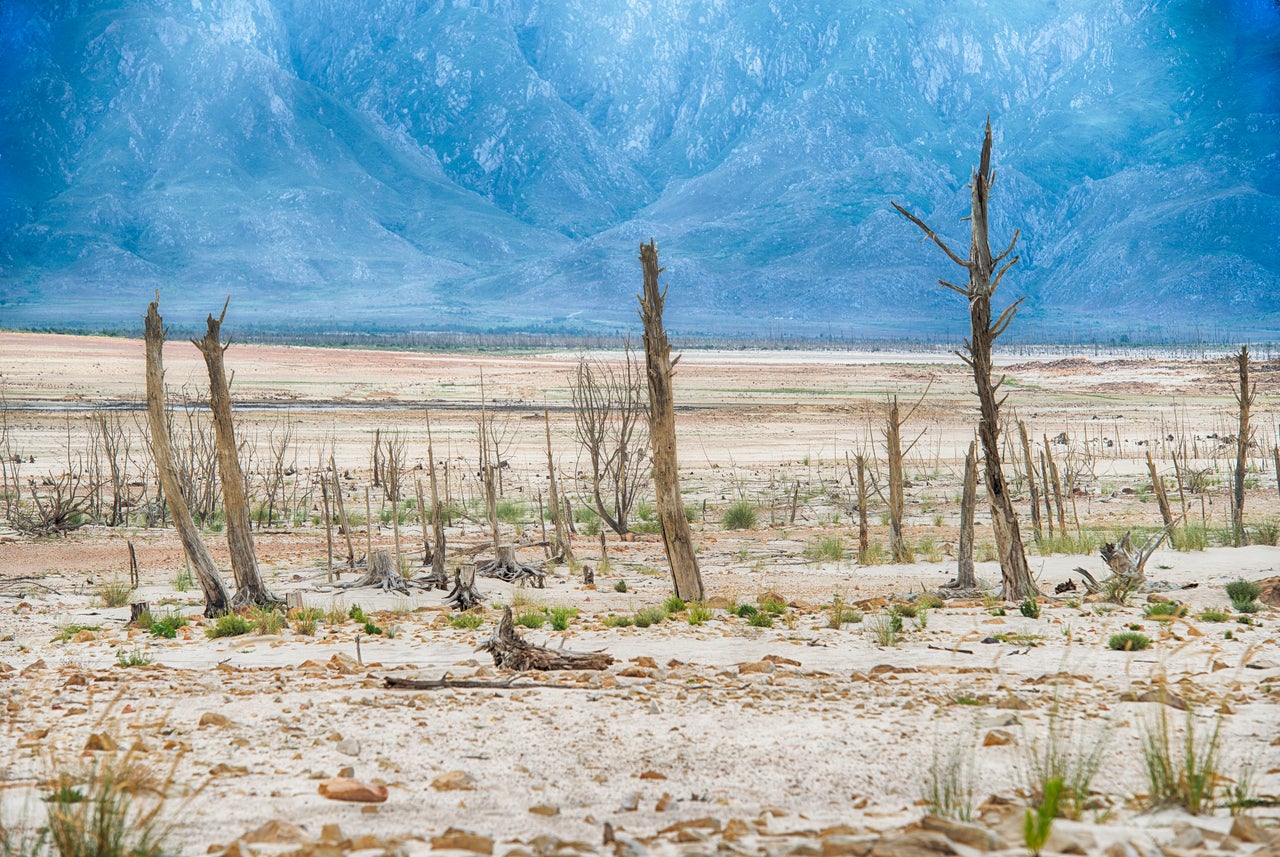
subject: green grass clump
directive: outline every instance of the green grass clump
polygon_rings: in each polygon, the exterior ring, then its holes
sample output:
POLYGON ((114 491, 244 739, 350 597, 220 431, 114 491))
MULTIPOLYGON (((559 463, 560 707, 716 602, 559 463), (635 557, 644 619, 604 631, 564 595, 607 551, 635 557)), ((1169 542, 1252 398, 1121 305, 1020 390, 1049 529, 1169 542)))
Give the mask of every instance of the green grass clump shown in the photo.
POLYGON ((1020 603, 1019 608, 1020 613, 1025 617, 1033 619, 1038 619, 1041 613, 1041 609, 1037 600, 1033 598, 1026 598, 1020 603))
POLYGON ((771 596, 765 596, 759 600, 759 605, 760 611, 777 616, 785 613, 788 607, 787 602, 771 596))
POLYGON ((1256 582, 1239 579, 1226 585, 1225 589, 1232 606, 1237 612, 1246 613, 1257 613, 1258 607, 1256 600, 1262 592, 1261 588, 1256 582))
POLYGON ((629 616, 610 614, 601 619, 601 623, 606 627, 631 627, 634 623, 633 618, 629 616))
POLYGON ((754 627, 773 628, 773 616, 770 612, 759 611, 748 617, 747 623, 750 626, 754 627))
POLYGON ((449 620, 452 627, 458 630, 473 630, 480 627, 483 623, 483 619, 478 613, 467 612, 450 616, 449 620))
POLYGON ((1121 606, 1126 606, 1136 592, 1140 585, 1140 581, 1135 577, 1130 577, 1116 574, 1109 577, 1103 581, 1101 591, 1104 601, 1121 606))
POLYGON ((206 635, 211 638, 216 638, 238 636, 246 634, 252 630, 252 626, 246 618, 237 614, 228 614, 218 618, 212 627, 206 629, 206 635))
POLYGON ((686 618, 689 625, 702 625, 713 617, 713 613, 712 609, 698 603, 688 604, 686 611, 686 618))
POLYGON ((177 851, 166 843, 168 828, 161 822, 169 782, 162 782, 149 767, 140 763, 131 752, 119 757, 103 754, 80 773, 57 772, 53 792, 45 799, 47 823, 27 850, 11 850, 10 830, 0 828, 0 844, 6 857, 44 857, 53 853, 61 857, 157 857, 177 851))
POLYGON ((1176 601, 1160 602, 1144 604, 1144 614, 1146 618, 1161 621, 1166 621, 1185 616, 1189 610, 1185 605, 1176 601))
POLYGON ((665 600, 662 606, 666 613, 671 614, 676 614, 685 611, 687 606, 685 601, 678 597, 673 595, 665 600))
POLYGON ((539 629, 543 627, 547 620, 547 616, 541 609, 533 610, 523 611, 515 617, 516 624, 529 629, 539 629))
POLYGON ((578 615, 578 609, 566 606, 554 606, 548 609, 552 630, 563 631, 567 630, 568 624, 570 620, 578 615))
POLYGON ((1092 792, 1092 784, 1106 754, 1109 734, 1104 730, 1092 730, 1086 721, 1074 720, 1064 715, 1060 697, 1056 696, 1048 711, 1047 732, 1024 744, 1021 761, 1021 775, 1032 801, 1043 805, 1048 798, 1051 784, 1058 783, 1056 810, 1059 816, 1075 820, 1082 818, 1087 809, 1092 792))
POLYGON ((846 553, 844 539, 838 536, 832 536, 809 541, 805 548, 804 555, 807 560, 814 562, 841 562, 845 557, 846 553))
POLYGON ((1218 623, 1227 621, 1231 616, 1227 611, 1217 608, 1206 608, 1198 614, 1197 618, 1204 622, 1218 623))
POLYGON ((1063 784, 1060 779, 1054 779, 1045 784, 1043 799, 1036 807, 1025 809, 1023 832, 1025 845, 1032 854, 1038 857, 1049 839, 1053 823, 1058 814, 1059 797, 1063 784))
POLYGON ((1133 630, 1112 635, 1108 641, 1108 647, 1113 650, 1122 651, 1135 651, 1144 650, 1151 647, 1152 640, 1144 634, 1133 630))
POLYGON ((360 604, 352 604, 347 612, 347 617, 357 623, 362 623, 366 621, 367 617, 360 604))
POLYGON ((855 608, 848 607, 840 596, 835 596, 832 601, 828 622, 828 628, 838 629, 845 624, 860 623, 863 619, 863 613, 855 608))
POLYGON ((872 618, 865 623, 867 630, 879 646, 886 647, 896 647, 899 642, 899 635, 902 630, 902 616, 891 611, 887 611, 872 618))
POLYGON ((735 606, 728 612, 740 618, 749 618, 759 612, 753 605, 743 603, 735 606))
POLYGON ((937 609, 945 607, 945 601, 941 598, 931 593, 925 592, 918 596, 915 603, 920 609, 937 609))
POLYGON ((1171 534, 1171 541, 1175 549, 1183 552, 1202 551, 1208 546, 1208 533, 1204 526, 1184 526, 1173 530, 1171 534))
POLYGON ((526 515, 526 509, 523 503, 507 500, 499 500, 496 505, 496 514, 499 521, 514 525, 523 521, 526 515))
POLYGON ((1142 749, 1152 806, 1179 806, 1194 815, 1212 811, 1219 782, 1225 780, 1221 767, 1220 716, 1207 731, 1197 730, 1195 713, 1188 708, 1181 740, 1177 740, 1169 723, 1168 707, 1160 704, 1157 716, 1143 726, 1142 749))
POLYGON ((377 636, 385 634, 384 629, 377 625, 371 620, 367 619, 363 625, 364 634, 371 636, 377 636))
POLYGON ((633 621, 636 627, 644 628, 661 623, 667 618, 667 611, 662 607, 651 607, 642 609, 634 614, 633 621))
POLYGON ((292 627, 295 633, 306 636, 315 635, 320 619, 324 616, 324 612, 318 607, 302 607, 295 611, 292 620, 292 627))
POLYGON ((930 814, 966 822, 973 821, 973 804, 974 754, 972 745, 958 742, 945 748, 934 742, 931 765, 925 773, 922 798, 930 814))
POLYGON ((117 608, 126 606, 130 603, 133 593, 133 588, 127 583, 117 579, 99 584, 95 590, 95 594, 104 607, 111 608, 117 608))
POLYGON ((146 666, 153 663, 153 658, 148 654, 140 649, 136 648, 127 652, 122 649, 117 655, 117 665, 123 668, 142 666, 146 666))
POLYGON ((749 501, 739 500, 727 507, 722 518, 722 524, 725 529, 740 530, 755 528, 757 520, 757 513, 755 507, 749 501))
POLYGON ((1270 519, 1255 525, 1253 536, 1251 540, 1253 544, 1275 546, 1280 542, 1280 523, 1273 519, 1270 519))
POLYGON ((625 580, 620 579, 615 582, 613 586, 614 591, 620 593, 624 593, 628 591, 628 586, 625 580))
POLYGON ((280 634, 285 624, 286 618, 282 611, 274 607, 256 605, 248 611, 247 617, 256 633, 266 635, 276 635, 280 634))
POLYGON ((153 636, 160 638, 175 639, 177 634, 177 629, 188 625, 187 617, 177 613, 170 613, 162 616, 157 616, 150 614, 150 624, 148 629, 153 636))
POLYGON ((890 611, 896 616, 902 618, 916 618, 918 613, 918 608, 916 604, 908 602, 900 602, 892 605, 890 611))
POLYGON ((190 569, 185 568, 178 571, 171 583, 176 592, 184 593, 190 590, 194 587, 194 582, 193 575, 190 569))

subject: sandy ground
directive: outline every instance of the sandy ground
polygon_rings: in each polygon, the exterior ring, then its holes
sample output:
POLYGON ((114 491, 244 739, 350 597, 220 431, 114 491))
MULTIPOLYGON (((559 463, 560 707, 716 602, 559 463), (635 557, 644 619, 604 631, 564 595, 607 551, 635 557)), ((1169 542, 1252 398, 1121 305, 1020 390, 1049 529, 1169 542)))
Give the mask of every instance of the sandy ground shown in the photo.
MULTIPOLYGON (((453 849, 503 854, 636 853, 902 854, 926 810, 922 798, 940 759, 964 758, 977 821, 998 835, 997 847, 1021 853, 1028 760, 1052 735, 1069 736, 1083 754, 1106 742, 1083 821, 1059 823, 1051 850, 1118 855, 1269 849, 1244 835, 1221 808, 1209 817, 1147 807, 1140 738, 1163 710, 1179 730, 1190 708, 1202 733, 1221 721, 1224 785, 1250 777, 1259 820, 1271 825, 1280 785, 1276 700, 1280 681, 1275 612, 1266 606, 1246 624, 1196 618, 1205 607, 1226 607, 1225 583, 1280 574, 1280 547, 1158 550, 1147 571, 1190 611, 1169 623, 1144 617, 1145 594, 1126 607, 1044 598, 1038 619, 991 599, 951 603, 905 625, 896 646, 876 638, 886 604, 938 586, 953 574, 959 462, 974 410, 962 366, 946 356, 691 352, 681 362, 677 389, 686 496, 701 510, 694 527, 713 617, 697 626, 682 612, 648 628, 606 626, 670 595, 658 536, 608 540, 609 567, 590 589, 561 564, 542 591, 482 580, 490 603, 477 630, 454 629, 437 592, 406 597, 324 585, 324 528, 308 521, 255 534, 268 583, 332 614, 315 632, 208 639, 196 592, 176 590, 181 548, 168 529, 86 527, 62 539, 35 539, 0 529, 0 688, 7 698, 0 738, 0 800, 10 817, 39 815, 48 772, 133 752, 162 771, 176 760, 167 813, 181 853, 408 853, 453 849), (927 390, 908 467, 909 532, 920 561, 909 566, 856 564, 845 453, 875 453, 886 396, 913 401, 927 390), (524 630, 533 640, 577 650, 605 649, 618 660, 608 671, 531 677, 557 688, 387 690, 384 675, 504 679, 477 651, 505 603, 524 613, 559 605, 579 610, 566 631, 524 630), (127 573, 125 540, 136 545, 143 585, 132 597, 191 617, 172 641, 127 626, 128 608, 100 607, 96 587, 127 573), (387 801, 368 806, 325 799, 317 787, 342 772, 388 789, 387 801), (754 627, 724 608, 772 592, 790 603, 770 628, 754 627), (741 497, 758 506, 757 527, 729 532, 718 524, 724 506, 741 497), (1151 650, 1112 652, 1107 638, 1133 625, 1155 641, 1151 650), (830 627, 835 598, 860 609, 861 621, 830 627), (392 638, 340 617, 356 603, 392 638), (814 545, 840 537, 846 559, 817 560, 814 545), (120 752, 86 750, 92 734, 110 734, 120 752), (120 666, 132 654, 150 665, 120 666)), ((559 464, 570 484, 577 464, 566 385, 574 354, 448 355, 235 346, 228 353, 245 436, 260 444, 276 426, 293 426, 301 484, 331 449, 354 486, 366 484, 373 431, 402 431, 413 462, 425 460, 425 411, 431 411, 438 456, 454 464, 456 498, 470 499, 480 381, 510 434, 507 495, 523 503, 526 517, 503 531, 530 565, 544 560, 534 499, 546 489, 539 413, 548 406, 559 464)), ((1036 436, 1069 436, 1055 451, 1079 489, 1067 520, 1111 533, 1158 522, 1143 458, 1150 448, 1166 471, 1169 451, 1185 441, 1193 465, 1223 476, 1233 408, 1225 362, 1046 354, 1008 362, 1010 402, 1036 436)), ((23 476, 53 474, 86 448, 86 407, 137 402, 142 376, 140 343, 114 339, 0 334, 0 356, 11 444, 24 454, 23 476)), ((1276 513, 1274 366, 1261 365, 1249 517, 1261 523, 1276 513)), ((1043 590, 1103 565, 1096 555, 1038 555, 1030 556, 1043 590)), ((1189 499, 1189 515, 1219 529, 1226 521, 1225 483, 1216 481, 1189 499)), ((171 386, 200 383, 195 348, 174 342, 166 359, 171 386)), ((483 544, 487 530, 462 519, 447 531, 452 550, 483 544)), ((582 561, 600 566, 599 539, 581 533, 574 545, 582 561)), ((416 520, 402 529, 406 551, 421 550, 416 520)), ((227 566, 222 535, 206 535, 222 568, 227 566)), ((872 541, 886 538, 875 499, 872 541)), ((375 527, 375 545, 391 545, 391 527, 375 527)), ((979 578, 998 581, 998 565, 982 562, 979 578)))

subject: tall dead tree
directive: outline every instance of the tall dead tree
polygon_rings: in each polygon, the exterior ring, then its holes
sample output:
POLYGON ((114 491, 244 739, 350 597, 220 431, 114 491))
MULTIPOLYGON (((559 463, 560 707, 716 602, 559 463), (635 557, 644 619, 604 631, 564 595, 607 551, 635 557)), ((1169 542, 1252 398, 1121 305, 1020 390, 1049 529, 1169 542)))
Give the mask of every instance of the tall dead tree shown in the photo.
POLYGON ((207 318, 207 330, 204 338, 191 340, 203 354, 210 380, 210 403, 215 429, 219 475, 221 480, 228 546, 237 589, 232 604, 237 608, 248 605, 270 606, 282 601, 266 587, 258 568, 251 530, 250 507, 246 490, 246 482, 238 457, 232 413, 232 403, 224 363, 224 354, 231 342, 221 343, 220 329, 229 302, 229 298, 217 320, 210 314, 207 318))
POLYGON ((1167 526, 1171 526, 1174 520, 1167 494, 1162 479, 1159 474, 1150 447, 1146 452, 1146 461, 1152 481, 1153 492, 1157 499, 1163 522, 1167 526))
POLYGON ((564 518, 564 513, 561 507, 559 485, 552 449, 548 410, 544 408, 544 424, 549 477, 549 494, 548 499, 555 535, 554 555, 571 564, 574 560, 571 542, 564 518))
POLYGON ((640 304, 639 312, 643 323, 649 403, 649 430, 656 503, 666 555, 670 566, 676 595, 686 601, 700 601, 705 595, 679 485, 672 382, 675 363, 670 356, 670 345, 662 320, 666 289, 659 290, 659 277, 664 269, 659 266, 656 245, 652 238, 649 243, 640 245, 640 257, 643 273, 643 294, 637 296, 640 304))
POLYGON ((918 227, 955 263, 968 272, 968 284, 964 287, 939 279, 941 285, 965 297, 969 307, 972 333, 959 355, 972 370, 980 409, 978 432, 983 449, 985 480, 992 516, 994 533, 1002 571, 1003 598, 1020 601, 1037 593, 1029 568, 1015 512, 1002 469, 999 444, 1001 398, 996 396, 1004 378, 993 382, 992 345, 1010 324, 1022 299, 1010 304, 993 323, 990 302, 1004 276, 1019 259, 1017 255, 1010 257, 1020 233, 1016 230, 1008 247, 997 256, 993 257, 988 238, 988 198, 994 179, 991 163, 992 133, 988 119, 978 167, 971 179, 971 241, 968 258, 960 257, 923 221, 894 201, 894 208, 918 227))
POLYGON ((1030 497, 1030 508, 1032 525, 1036 541, 1043 539, 1043 531, 1039 506, 1040 500, 1036 477, 1036 469, 1025 424, 1022 420, 1018 420, 1018 425, 1026 472, 1030 497))
POLYGON ((231 599, 214 562, 200 535, 181 489, 181 481, 176 467, 165 409, 163 346, 166 333, 158 309, 158 292, 156 299, 149 305, 144 325, 145 335, 147 418, 152 452, 163 493, 187 557, 203 592, 206 617, 222 616, 230 609, 231 599))
POLYGON ((433 546, 431 558, 432 576, 438 579, 445 578, 445 564, 446 538, 444 529, 443 512, 440 499, 430 419, 429 413, 427 419, 428 451, 431 498, 431 513, 433 540, 433 546))
POLYGON ((977 467, 975 441, 971 441, 966 454, 963 483, 959 540, 957 556, 957 576, 954 588, 961 590, 977 590, 977 582, 974 563, 974 523, 977 494, 977 467))
POLYGON ((1250 410, 1256 396, 1256 382, 1251 384, 1249 374, 1249 355, 1247 346, 1242 346, 1240 351, 1234 358, 1237 365, 1239 388, 1235 392, 1239 417, 1235 474, 1233 489, 1232 520, 1235 543, 1242 546, 1250 543, 1244 526, 1243 513, 1245 498, 1245 481, 1248 451, 1251 441, 1250 410))

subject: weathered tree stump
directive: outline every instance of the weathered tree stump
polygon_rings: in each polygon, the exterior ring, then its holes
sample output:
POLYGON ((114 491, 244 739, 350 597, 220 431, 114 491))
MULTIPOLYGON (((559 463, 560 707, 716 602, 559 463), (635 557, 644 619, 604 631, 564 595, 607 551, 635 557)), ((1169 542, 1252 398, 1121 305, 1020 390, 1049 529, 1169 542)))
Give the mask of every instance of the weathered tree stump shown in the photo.
POLYGON ((476 649, 492 655, 496 667, 520 671, 533 670, 604 670, 614 662, 614 657, 606 652, 581 653, 533 645, 515 632, 511 608, 506 607, 491 639, 476 649))
POLYGON ((375 550, 370 559, 366 573, 357 580, 344 584, 342 588, 377 587, 389 592, 394 591, 405 595, 409 594, 409 584, 402 575, 395 569, 390 552, 386 550, 375 550))
POLYGON ((582 581, 583 585, 594 585, 595 581, 594 569, 589 565, 584 565, 582 568, 582 581))
POLYGON ((545 572, 522 564, 517 559, 514 546, 502 546, 497 549, 496 558, 477 567, 475 572, 478 576, 499 579, 510 584, 527 580, 536 588, 545 588, 545 572))
POLYGON ((136 625, 146 616, 150 613, 149 606, 149 602, 143 601, 130 603, 130 617, 129 624, 136 625))
POLYGON ((1146 582, 1145 565, 1153 553, 1170 533, 1176 522, 1172 522, 1160 531, 1150 537, 1141 549, 1135 549, 1128 531, 1119 543, 1106 543, 1100 549, 1100 556, 1111 570, 1113 575, 1100 583, 1085 569, 1079 566, 1074 570, 1080 574, 1087 590, 1092 594, 1101 591, 1112 578, 1124 578, 1134 589, 1146 582))
POLYGON ((468 563, 462 563, 455 572, 453 588, 444 598, 444 602, 449 605, 452 609, 464 612, 477 606, 487 597, 475 587, 476 568, 474 564, 468 563))

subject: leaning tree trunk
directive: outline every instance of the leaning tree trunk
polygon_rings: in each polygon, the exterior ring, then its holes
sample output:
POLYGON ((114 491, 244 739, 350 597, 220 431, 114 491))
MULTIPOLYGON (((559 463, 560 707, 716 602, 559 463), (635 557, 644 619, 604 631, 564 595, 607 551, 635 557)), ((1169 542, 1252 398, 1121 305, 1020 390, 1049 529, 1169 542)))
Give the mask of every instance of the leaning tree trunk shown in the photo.
POLYGON ((544 408, 544 423, 549 476, 549 493, 548 500, 555 533, 554 554, 572 566, 574 559, 571 542, 565 524, 560 501, 560 495, 555 463, 553 458, 549 422, 549 411, 544 408))
POLYGON ((992 345, 1012 321, 1021 299, 1012 304, 993 322, 991 316, 991 300, 1003 277, 1020 257, 1015 255, 996 272, 996 268, 1012 251, 1020 234, 1016 230, 1008 248, 993 258, 988 238, 988 197, 995 176, 990 167, 992 136, 989 120, 986 127, 979 165, 971 181, 971 243, 968 258, 961 258, 925 223, 894 201, 894 208, 914 223, 957 264, 968 272, 968 285, 963 287, 939 280, 943 286, 964 296, 970 309, 971 333, 965 353, 958 354, 972 370, 980 409, 978 432, 983 451, 985 482, 992 513, 993 528, 1002 571, 1003 598, 1018 601, 1037 594, 1028 564, 1012 500, 1003 474, 999 445, 999 411, 1002 400, 996 396, 1003 379, 993 382, 992 345))
POLYGON ((1243 346, 1235 358, 1238 370, 1239 388, 1235 395, 1238 403, 1239 423, 1237 435, 1237 452, 1233 492, 1232 521, 1236 545, 1247 545, 1249 541, 1244 525, 1243 512, 1245 497, 1245 480, 1248 450, 1251 436, 1250 421, 1250 410, 1256 395, 1256 384, 1251 386, 1249 375, 1249 355, 1247 346, 1243 346))
POLYGON ((206 617, 223 616, 230 608, 231 599, 207 547, 201 538, 181 489, 181 483, 175 463, 165 412, 162 351, 165 335, 162 318, 158 313, 158 293, 156 300, 149 305, 145 322, 147 417, 152 449, 162 490, 187 557, 194 569, 204 595, 206 617))
POLYGON ((977 490, 977 467, 975 443, 971 441, 965 459, 958 553, 958 564, 955 588, 961 590, 977 590, 977 582, 974 563, 974 524, 977 490))
POLYGON ((905 482, 901 436, 902 421, 896 396, 891 399, 886 421, 885 432, 888 466, 890 530, 890 547, 892 559, 896 563, 911 563, 913 559, 903 533, 905 505, 905 482))
POLYGON ((433 542, 431 561, 432 570, 431 576, 436 579, 447 579, 445 567, 446 535, 444 530, 443 511, 441 506, 429 413, 427 417, 428 450, 431 497, 431 515, 433 542))
POLYGON ((1172 524, 1174 520, 1167 494, 1149 447, 1146 452, 1146 461, 1152 481, 1153 492, 1156 496, 1164 525, 1168 526, 1172 524))
POLYGON ((281 603, 281 599, 268 589, 262 579, 257 563, 251 531, 250 507, 246 493, 246 482, 238 459, 232 415, 232 405, 223 357, 230 341, 224 345, 220 340, 220 329, 227 307, 225 303, 222 313, 216 321, 211 314, 207 317, 207 332, 201 340, 192 340, 204 356, 210 380, 210 405, 214 420, 218 462, 223 495, 227 537, 232 568, 237 586, 233 604, 236 608, 248 605, 268 606, 281 603))
POLYGON ((1019 432, 1024 459, 1030 497, 1030 509, 1032 525, 1037 542, 1043 538, 1039 505, 1040 500, 1036 477, 1036 470, 1032 456, 1030 443, 1025 424, 1022 420, 1018 421, 1019 432))
POLYGON ((659 276, 664 269, 659 266, 656 246, 652 238, 650 243, 639 245, 643 274, 643 296, 638 296, 643 324, 649 398, 650 437, 655 498, 665 550, 671 570, 676 596, 686 601, 701 601, 705 594, 679 484, 672 378, 675 362, 670 357, 670 346, 662 320, 666 291, 659 289, 659 276))

